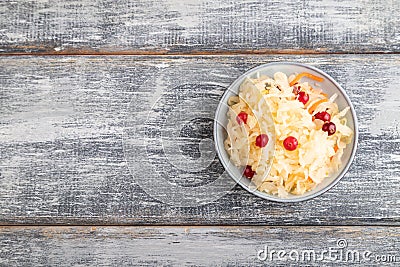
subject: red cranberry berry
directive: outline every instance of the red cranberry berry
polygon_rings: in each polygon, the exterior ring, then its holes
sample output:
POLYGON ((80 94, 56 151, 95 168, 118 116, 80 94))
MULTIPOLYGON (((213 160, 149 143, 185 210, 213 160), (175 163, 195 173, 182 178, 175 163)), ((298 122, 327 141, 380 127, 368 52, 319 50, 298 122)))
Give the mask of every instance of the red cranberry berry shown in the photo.
POLYGON ((300 91, 298 94, 298 100, 304 104, 306 104, 307 103, 309 99, 309 95, 304 92, 305 91, 300 91))
POLYGON ((290 136, 286 138, 283 142, 283 144, 286 150, 292 151, 296 149, 298 145, 298 142, 296 138, 292 136, 290 136))
POLYGON ((328 132, 328 136, 329 136, 333 135, 336 131, 336 125, 332 122, 327 122, 322 126, 322 130, 326 132, 328 132))
POLYGON ((328 136, 329 136, 333 135, 336 131, 336 125, 332 122, 330 122, 330 124, 328 128, 328 136))
POLYGON ((242 122, 246 124, 247 122, 248 114, 245 112, 241 112, 237 115, 236 120, 238 124, 241 124, 242 122))
POLYGON ((324 124, 323 123, 322 130, 322 131, 327 132, 329 127, 329 122, 328 122, 324 124))
POLYGON ((316 118, 314 119, 318 119, 326 122, 330 121, 331 116, 330 115, 328 112, 324 111, 322 112, 320 112, 316 113, 314 117, 316 118))
POLYGON ((268 143, 269 139, 267 134, 259 134, 261 135, 257 136, 256 141, 256 146, 261 147, 261 148, 266 146, 268 143))
POLYGON ((246 177, 250 179, 254 176, 255 172, 256 171, 253 171, 250 165, 247 165, 245 169, 244 170, 243 176, 244 175, 246 177))

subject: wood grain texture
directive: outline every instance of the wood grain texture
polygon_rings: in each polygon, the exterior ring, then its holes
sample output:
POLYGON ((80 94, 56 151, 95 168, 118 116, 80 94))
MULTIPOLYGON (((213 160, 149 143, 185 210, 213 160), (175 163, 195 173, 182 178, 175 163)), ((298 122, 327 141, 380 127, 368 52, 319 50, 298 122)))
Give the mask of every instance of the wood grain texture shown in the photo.
POLYGON ((400 57, 396 55, 365 55, 277 56, 238 56, 216 57, 211 56, 171 57, 106 56, 100 57, 0 57, 0 115, 0 222, 7 225, 12 224, 169 224, 190 225, 195 224, 310 225, 365 225, 370 224, 399 225, 400 160, 399 103, 398 79, 400 72, 400 57), (207 192, 200 191, 201 186, 212 183, 223 171, 211 147, 201 142, 211 137, 211 123, 215 109, 215 104, 226 88, 240 73, 259 64, 273 61, 297 61, 317 66, 333 76, 346 90, 355 106, 360 126, 359 148, 355 160, 348 173, 333 189, 316 199, 300 203, 282 204, 266 201, 249 194, 237 185, 213 202, 195 207, 182 207, 163 204, 169 199, 186 201, 183 196, 168 193, 168 187, 159 188, 157 182, 163 177, 171 186, 192 187, 197 198, 207 198, 219 194, 218 188, 207 192), (134 130, 137 142, 130 143, 136 162, 126 161, 124 154, 124 133, 126 129, 134 130), (170 120, 191 113, 195 118, 181 127, 178 133, 171 132, 170 120), (180 150, 172 152, 162 148, 160 141, 175 141, 180 150), (194 170, 189 168, 200 157, 209 168, 194 170), (153 181, 156 190, 150 193, 142 188, 143 181, 153 181))
POLYGON ((399 247, 400 230, 395 227, 183 227, 1 227, 0 232, 0 265, 5 266, 150 266, 352 266, 356 264, 362 266, 396 266, 400 260, 399 247), (261 250, 265 250, 265 245, 271 251, 285 251, 279 260, 276 252, 263 261, 258 259, 257 253, 261 250), (347 247, 342 248, 338 246, 338 239, 347 242, 347 247), (314 251, 315 256, 309 256, 303 251, 314 251), (297 262, 296 252, 290 252, 296 250, 299 254, 297 262), (327 252, 322 256, 323 250, 327 252))
POLYGON ((146 0, 103 0, 61 1, 43 0, 39 1, 3 0, 0 4, 0 53, 65 53, 69 54, 124 53, 142 54, 151 53, 208 53, 241 52, 271 53, 360 52, 400 52, 400 0, 384 0, 372 1, 356 0, 327 1, 313 0, 280 1, 246 0, 236 1, 228 0, 218 1, 202 0, 190 1, 168 0, 164 1, 146 0))

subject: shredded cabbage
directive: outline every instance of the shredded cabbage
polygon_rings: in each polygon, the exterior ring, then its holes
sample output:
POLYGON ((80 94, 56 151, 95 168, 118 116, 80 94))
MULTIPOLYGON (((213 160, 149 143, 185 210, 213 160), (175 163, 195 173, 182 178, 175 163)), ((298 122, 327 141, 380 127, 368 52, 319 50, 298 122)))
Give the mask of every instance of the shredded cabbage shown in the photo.
POLYGON ((238 96, 231 97, 228 101, 229 106, 227 130, 228 136, 225 140, 224 144, 232 162, 239 167, 251 166, 255 174, 252 180, 258 190, 282 197, 286 197, 289 193, 301 195, 314 188, 333 172, 337 172, 342 163, 341 158, 346 145, 351 142, 353 130, 348 127, 344 117, 349 110, 349 106, 340 111, 335 101, 337 94, 332 95, 329 99, 320 89, 312 88, 308 82, 297 82, 294 86, 290 86, 290 82, 294 81, 295 75, 288 77, 283 72, 276 72, 273 78, 263 76, 253 79, 248 78, 241 84, 238 96), (336 133, 330 136, 321 129, 324 122, 313 118, 314 114, 326 110, 331 116, 331 120, 336 126, 336 133), (263 133, 269 134, 270 139, 274 138, 274 147, 259 148, 255 144, 256 137, 263 133), (283 145, 283 140, 289 136, 294 136, 298 141, 298 147, 293 151, 286 150, 283 145), (303 91, 309 95, 309 99, 305 105, 296 99, 296 95, 293 89, 298 86, 303 91), (235 119, 240 112, 246 112, 248 115, 246 123, 240 123, 235 119), (309 110, 311 106, 313 110, 309 110))

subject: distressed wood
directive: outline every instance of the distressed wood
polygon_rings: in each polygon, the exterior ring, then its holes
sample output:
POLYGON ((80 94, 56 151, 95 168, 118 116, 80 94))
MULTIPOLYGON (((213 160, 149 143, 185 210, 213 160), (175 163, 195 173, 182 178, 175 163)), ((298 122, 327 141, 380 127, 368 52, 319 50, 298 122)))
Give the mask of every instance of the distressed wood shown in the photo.
POLYGON ((39 1, 3 0, 0 4, 0 53, 64 53, 68 54, 125 53, 141 54, 152 53, 225 53, 234 52, 277 53, 360 52, 400 52, 400 34, 400 2, 396 0, 362 1, 345 0, 341 1, 330 0, 326 1, 312 0, 281 1, 245 0, 237 1, 227 0, 219 1, 201 0, 191 1, 169 0, 165 1, 145 0, 103 0, 59 1, 43 0, 39 1))
POLYGON ((6 266, 131 266, 288 266, 353 266, 357 263, 361 266, 396 266, 400 260, 399 247, 399 227, 373 227, 368 227, 0 227, 0 264, 6 266), (258 259, 257 253, 261 250, 265 250, 265 246, 271 251, 285 251, 286 256, 281 256, 287 260, 279 260, 276 253, 263 261, 258 259), (314 251, 315 256, 306 256, 303 251, 314 251), (330 259, 328 252, 321 256, 323 251, 333 251, 330 259), (290 252, 296 250, 299 254, 297 262, 295 252, 290 252))
POLYGON ((309 225, 366 225, 370 224, 399 225, 400 159, 399 105, 400 99, 398 78, 400 73, 400 55, 352 55, 276 56, 238 56, 216 57, 211 56, 169 57, 108 56, 96 57, 0 57, 0 92, 0 222, 5 225, 12 224, 173 224, 185 225, 198 224, 309 225), (216 102, 230 83, 242 72, 259 64, 273 61, 297 61, 317 66, 330 74, 346 89, 356 108, 360 127, 359 148, 355 160, 348 173, 332 190, 317 198, 303 203, 283 204, 270 202, 256 197, 236 186, 211 203, 192 207, 171 206, 162 202, 186 200, 176 192, 168 193, 168 187, 158 188, 159 177, 165 178, 172 186, 193 186, 193 194, 198 200, 219 195, 218 187, 206 192, 200 191, 201 186, 212 183, 223 171, 211 147, 205 144, 200 155, 199 142, 211 137, 211 124, 216 102), (186 114, 206 119, 185 124, 177 134, 172 134, 170 120, 186 114), (125 134, 136 134, 137 143, 129 143, 132 162, 124 159, 125 134), (197 158, 205 156, 209 167, 197 171, 189 168, 197 158), (143 181, 153 181, 156 193, 143 190, 143 181), (176 143, 179 150, 170 152, 171 146, 162 148, 160 141, 176 143))

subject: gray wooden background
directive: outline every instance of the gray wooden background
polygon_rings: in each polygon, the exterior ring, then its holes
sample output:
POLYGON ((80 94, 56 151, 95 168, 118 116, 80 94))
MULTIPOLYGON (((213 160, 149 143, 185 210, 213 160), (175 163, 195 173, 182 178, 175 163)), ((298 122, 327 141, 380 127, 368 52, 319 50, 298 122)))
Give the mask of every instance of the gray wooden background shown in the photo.
POLYGON ((348 250, 371 251, 372 259, 358 263, 364 266, 397 265, 393 260, 386 262, 380 256, 395 256, 399 265, 400 187, 400 1, 321 1, 271 1, 147 0, 39 1, 3 0, 0 4, 0 266, 171 266, 316 265, 350 265, 354 262, 321 261, 307 262, 258 260, 257 253, 265 247, 289 250, 314 249, 318 251, 334 247, 339 239, 346 240, 348 250), (316 66, 334 77, 345 89, 355 106, 360 126, 359 146, 355 160, 346 176, 331 190, 319 197, 302 203, 282 204, 266 201, 251 195, 224 176, 222 186, 211 186, 224 171, 212 147, 212 120, 218 100, 226 88, 240 73, 260 64, 275 61, 296 61, 316 66), (173 127, 181 116, 191 119, 177 129, 173 127), (183 193, 191 190, 193 195, 191 200, 183 193))

